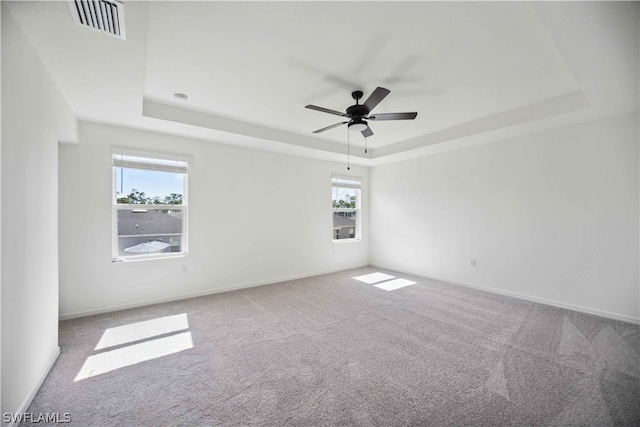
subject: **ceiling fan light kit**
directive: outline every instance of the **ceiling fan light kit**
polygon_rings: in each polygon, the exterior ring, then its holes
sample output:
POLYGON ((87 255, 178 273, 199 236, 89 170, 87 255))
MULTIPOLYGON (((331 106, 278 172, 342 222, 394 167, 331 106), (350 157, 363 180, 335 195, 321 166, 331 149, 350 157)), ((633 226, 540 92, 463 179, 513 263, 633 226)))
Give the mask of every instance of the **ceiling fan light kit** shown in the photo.
POLYGON ((365 130, 368 126, 366 121, 362 120, 357 122, 352 122, 348 124, 348 127, 350 131, 359 132, 361 132, 365 130))

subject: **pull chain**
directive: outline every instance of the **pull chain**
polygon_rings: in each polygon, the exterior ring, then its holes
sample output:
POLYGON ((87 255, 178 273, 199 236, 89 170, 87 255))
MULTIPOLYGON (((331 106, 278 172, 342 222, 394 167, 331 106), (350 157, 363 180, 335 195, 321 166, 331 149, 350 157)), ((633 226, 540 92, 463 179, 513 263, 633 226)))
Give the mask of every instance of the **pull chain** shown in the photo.
POLYGON ((347 170, 350 170, 350 132, 348 128, 347 129, 348 142, 347 161, 347 170))
POLYGON ((365 135, 365 155, 367 152, 367 138, 365 135))

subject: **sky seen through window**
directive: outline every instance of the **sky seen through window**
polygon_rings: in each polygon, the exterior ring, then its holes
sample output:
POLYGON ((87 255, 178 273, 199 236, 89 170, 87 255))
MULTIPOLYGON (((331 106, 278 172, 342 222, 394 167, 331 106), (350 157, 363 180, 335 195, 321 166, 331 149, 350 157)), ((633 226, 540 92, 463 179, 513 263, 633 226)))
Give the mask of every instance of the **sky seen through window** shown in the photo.
POLYGON ((162 199, 172 193, 183 194, 183 174, 170 172, 156 171, 116 167, 116 190, 118 193, 118 197, 129 195, 133 189, 144 192, 147 197, 154 197, 158 196, 162 199))

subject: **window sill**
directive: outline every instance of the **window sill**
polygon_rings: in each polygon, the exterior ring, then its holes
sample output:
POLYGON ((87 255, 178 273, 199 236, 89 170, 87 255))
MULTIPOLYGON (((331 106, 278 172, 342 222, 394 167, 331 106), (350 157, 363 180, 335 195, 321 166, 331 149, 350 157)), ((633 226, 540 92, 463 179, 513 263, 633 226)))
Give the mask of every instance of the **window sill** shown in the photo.
POLYGON ((125 263, 141 261, 161 260, 166 259, 182 258, 188 256, 188 252, 180 252, 182 253, 168 254, 163 256, 155 255, 134 257, 120 258, 116 258, 112 259, 112 263, 125 263))
POLYGON ((336 244, 351 243, 361 242, 361 239, 359 238, 351 238, 349 239, 334 239, 333 238, 332 243, 336 244))

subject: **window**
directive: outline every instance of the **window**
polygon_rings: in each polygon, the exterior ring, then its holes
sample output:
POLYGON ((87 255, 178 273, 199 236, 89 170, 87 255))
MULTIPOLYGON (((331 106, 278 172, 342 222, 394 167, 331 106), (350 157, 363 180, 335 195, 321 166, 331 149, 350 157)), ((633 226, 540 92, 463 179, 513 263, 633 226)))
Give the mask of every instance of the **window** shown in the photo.
POLYGON ((187 254, 187 172, 189 159, 155 154, 136 153, 122 150, 114 150, 112 158, 113 172, 113 261, 167 257, 187 254))
POLYGON ((332 176, 332 192, 333 224, 332 237, 334 241, 341 240, 355 240, 360 239, 360 199, 361 183, 358 178, 332 176))

